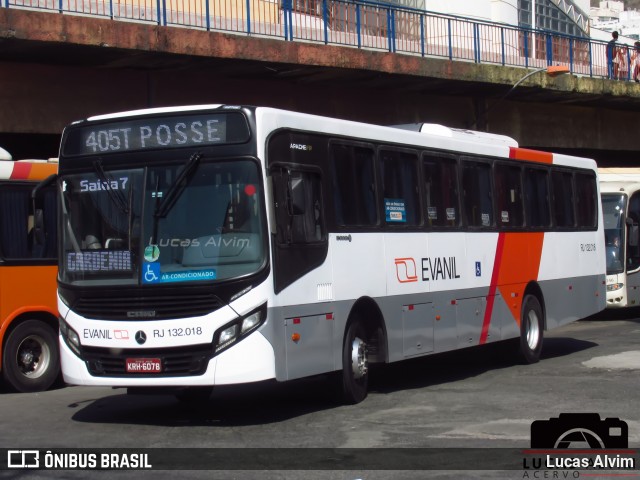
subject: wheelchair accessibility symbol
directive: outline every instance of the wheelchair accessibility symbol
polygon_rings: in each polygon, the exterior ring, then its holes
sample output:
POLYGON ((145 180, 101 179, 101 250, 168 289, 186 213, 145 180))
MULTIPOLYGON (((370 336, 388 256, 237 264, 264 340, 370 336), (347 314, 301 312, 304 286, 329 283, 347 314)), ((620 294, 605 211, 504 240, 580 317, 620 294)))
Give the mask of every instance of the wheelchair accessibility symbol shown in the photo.
POLYGON ((143 262, 143 270, 142 277, 143 283, 154 283, 160 281, 160 263, 156 262, 151 263, 143 262))

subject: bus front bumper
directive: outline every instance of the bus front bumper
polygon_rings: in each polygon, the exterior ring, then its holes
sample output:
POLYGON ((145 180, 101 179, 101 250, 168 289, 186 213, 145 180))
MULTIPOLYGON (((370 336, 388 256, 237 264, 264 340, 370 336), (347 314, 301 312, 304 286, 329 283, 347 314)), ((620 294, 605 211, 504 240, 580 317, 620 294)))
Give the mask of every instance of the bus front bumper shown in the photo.
MULTIPOLYGON (((275 378, 275 357, 273 347, 260 332, 256 331, 249 335, 237 344, 208 360, 204 373, 196 375, 177 375, 167 376, 161 372, 157 374, 151 373, 125 373, 116 375, 110 374, 92 375, 88 368, 88 362, 78 357, 60 336, 60 354, 62 371, 65 383, 72 385, 128 387, 206 386, 237 384, 261 381, 275 378)), ((135 357, 154 358, 153 348, 143 354, 136 353, 135 357)))

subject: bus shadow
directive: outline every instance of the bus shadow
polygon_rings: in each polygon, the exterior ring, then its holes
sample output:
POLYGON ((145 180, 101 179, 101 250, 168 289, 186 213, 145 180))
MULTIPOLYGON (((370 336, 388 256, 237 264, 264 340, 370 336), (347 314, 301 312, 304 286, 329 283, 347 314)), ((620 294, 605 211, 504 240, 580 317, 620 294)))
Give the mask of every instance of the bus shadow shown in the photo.
MULTIPOLYGON (((7 384, 4 379, 0 379, 0 395, 7 394, 20 394, 22 393, 17 391, 7 384)), ((67 387, 62 379, 61 373, 59 378, 55 380, 53 384, 46 390, 48 391, 58 390, 67 387)), ((35 394, 40 392, 32 392, 35 394)))
MULTIPOLYGON (((79 409, 71 417, 76 422, 93 423, 168 426, 219 426, 223 427, 257 425, 276 423, 312 413, 344 407, 338 392, 338 378, 335 374, 280 383, 270 381, 244 385, 217 387, 208 401, 197 403, 181 403, 171 394, 145 395, 128 395, 122 390, 122 394, 108 395, 101 398, 90 398, 70 404, 68 408, 79 409)), ((376 365, 371 369, 370 394, 388 394, 396 391, 425 388, 446 383, 452 383, 480 375, 486 372, 520 366, 510 351, 502 345, 489 345, 482 347, 444 353, 387 365, 376 365)), ((541 364, 550 359, 569 355, 597 346, 595 343, 571 338, 551 338, 545 340, 541 364)))
POLYGON ((606 309, 579 321, 582 321, 580 322, 615 320, 621 320, 632 321, 640 324, 640 307, 628 307, 630 308, 612 309, 606 309))
POLYGON ((282 384, 271 381, 242 385, 216 387, 209 400, 198 402, 180 402, 172 394, 126 394, 124 388, 120 394, 78 401, 69 408, 81 408, 72 415, 72 420, 79 422, 163 426, 232 426, 261 425, 275 423, 302 416, 310 413, 333 409, 341 405, 331 386, 331 382, 327 376, 292 381, 282 384))
MULTIPOLYGON (((372 375, 372 383, 369 390, 385 393, 414 388, 422 388, 460 381, 492 371, 511 368, 528 367, 519 362, 514 352, 513 344, 503 342, 433 355, 403 362, 381 366, 377 375, 372 375)), ((573 338, 558 337, 545 339, 540 362, 543 367, 545 360, 567 356, 599 345, 593 342, 573 338)))

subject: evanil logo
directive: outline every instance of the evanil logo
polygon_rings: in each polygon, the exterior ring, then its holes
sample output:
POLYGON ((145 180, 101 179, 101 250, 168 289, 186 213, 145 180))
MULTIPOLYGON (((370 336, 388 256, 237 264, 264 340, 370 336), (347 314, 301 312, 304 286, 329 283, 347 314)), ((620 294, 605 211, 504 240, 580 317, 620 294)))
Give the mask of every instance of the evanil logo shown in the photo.
MULTIPOLYGON (((395 263, 397 280, 401 283, 417 282, 419 279, 419 272, 422 281, 454 280, 461 277, 457 270, 456 259, 455 255, 450 257, 425 257, 421 258, 419 263, 420 267, 418 270, 416 262, 412 257, 395 258, 395 263)), ((480 265, 476 265, 477 270, 480 265)))
POLYGON ((417 282, 418 280, 416 265, 415 260, 409 257, 403 258, 396 258, 395 263, 397 280, 401 283, 406 283, 417 282))

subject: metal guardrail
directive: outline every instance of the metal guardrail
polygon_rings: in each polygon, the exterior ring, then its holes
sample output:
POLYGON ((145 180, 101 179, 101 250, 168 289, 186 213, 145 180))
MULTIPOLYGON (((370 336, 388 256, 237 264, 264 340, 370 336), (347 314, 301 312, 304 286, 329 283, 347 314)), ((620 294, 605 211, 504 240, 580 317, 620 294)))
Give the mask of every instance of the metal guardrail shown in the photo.
MULTIPOLYGON (((177 26, 250 35, 280 38, 286 41, 302 41, 346 46, 430 57, 443 57, 452 60, 532 68, 541 68, 551 65, 566 65, 573 74, 605 78, 610 77, 606 42, 489 22, 485 22, 366 0, 95 0, 0 0, 0 5, 6 8, 36 9, 68 14, 106 17, 115 20, 151 23, 163 26, 177 26)), ((622 47, 617 69, 619 80, 632 80, 634 69, 629 67, 634 59, 632 47, 622 47)))

